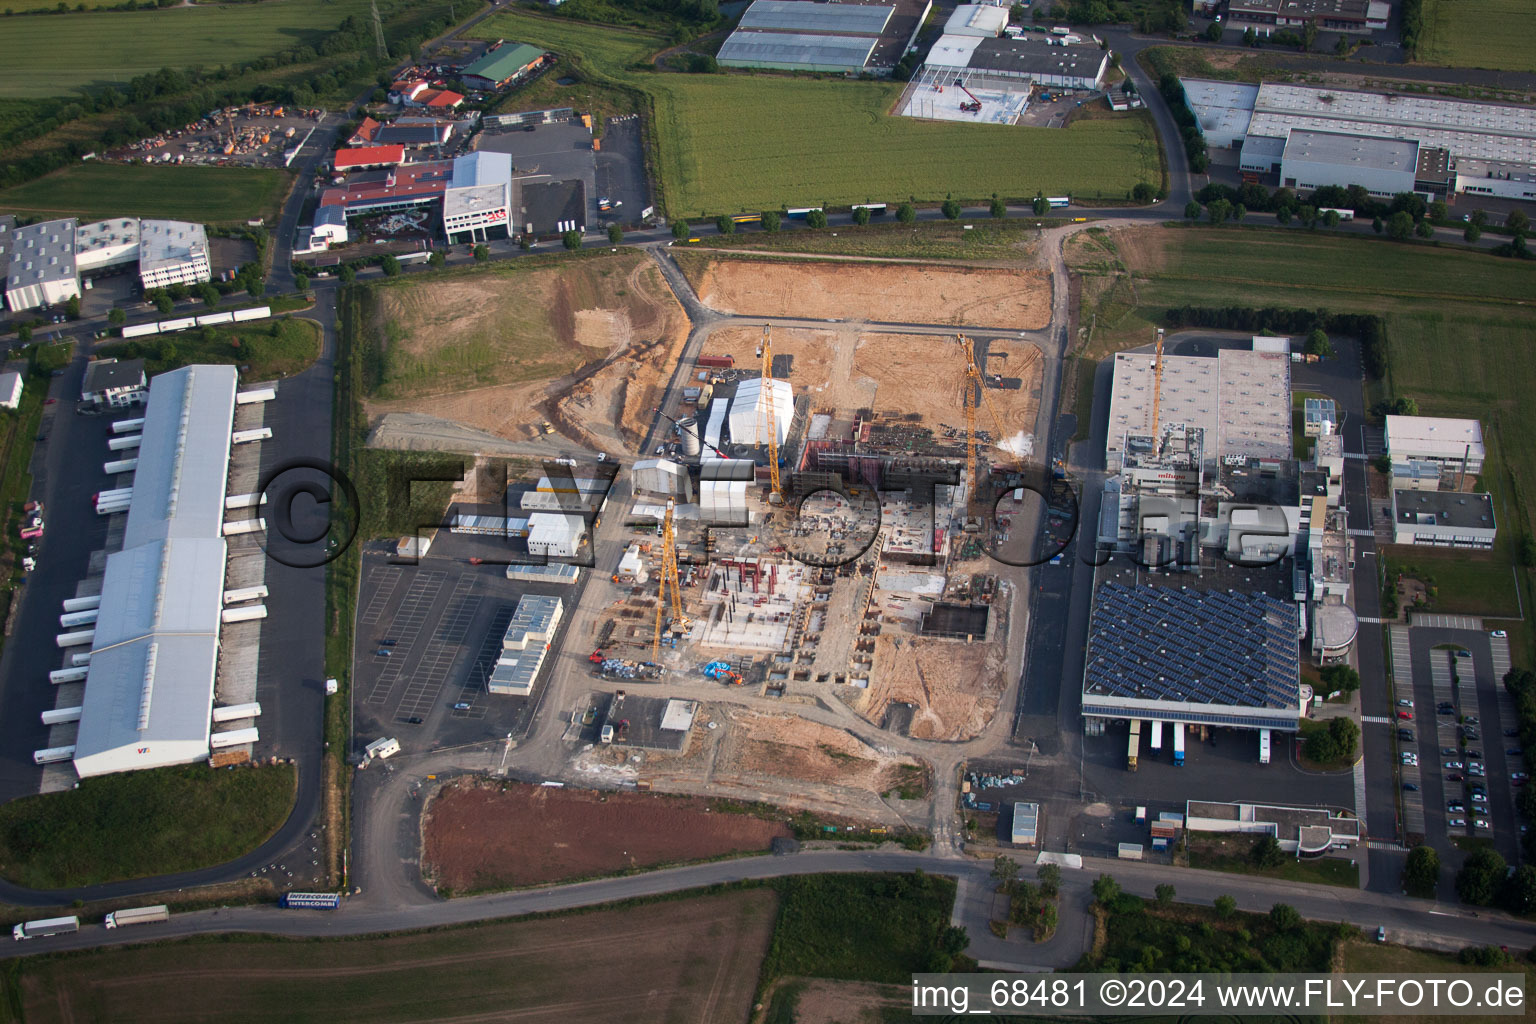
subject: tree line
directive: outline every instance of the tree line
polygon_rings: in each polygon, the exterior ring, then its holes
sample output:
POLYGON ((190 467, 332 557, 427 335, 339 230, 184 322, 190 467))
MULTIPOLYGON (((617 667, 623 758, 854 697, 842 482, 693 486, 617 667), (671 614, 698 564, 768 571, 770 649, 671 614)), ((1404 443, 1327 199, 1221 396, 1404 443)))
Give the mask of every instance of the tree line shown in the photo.
POLYGON ((1352 336, 1360 339, 1363 368, 1375 379, 1385 378, 1388 364, 1386 332, 1383 318, 1374 314, 1334 313, 1324 309, 1308 310, 1273 307, 1209 307, 1183 306, 1166 309, 1163 320, 1171 327, 1204 327, 1277 335, 1305 335, 1314 330, 1321 330, 1328 334, 1352 336))

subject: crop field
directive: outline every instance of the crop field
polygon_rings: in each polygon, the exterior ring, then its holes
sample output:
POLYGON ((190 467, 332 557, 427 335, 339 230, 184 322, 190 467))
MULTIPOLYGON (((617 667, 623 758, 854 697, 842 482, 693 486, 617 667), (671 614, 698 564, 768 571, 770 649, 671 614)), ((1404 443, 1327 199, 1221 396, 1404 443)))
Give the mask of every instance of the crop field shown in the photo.
POLYGON ((119 216, 154 217, 208 223, 232 222, 275 217, 290 176, 284 171, 271 169, 81 163, 0 192, 0 211, 34 217, 78 217, 84 221, 119 216))
POLYGON ((1518 71, 1536 71, 1536 29, 1529 0, 1424 0, 1423 11, 1424 28, 1417 58, 1423 63, 1518 71))
POLYGON ((636 73, 627 66, 663 45, 655 36, 506 12, 484 22, 473 33, 483 38, 518 38, 559 52, 581 54, 584 73, 652 96, 663 200, 671 216, 699 216, 795 206, 902 200, 985 199, 995 193, 1013 199, 1065 192, 1084 198, 1124 198, 1138 182, 1162 183, 1161 159, 1148 115, 1083 121, 1063 130, 918 121, 889 115, 902 84, 739 74, 695 75, 636 73))
POLYGON ((0 97, 17 98, 67 95, 83 87, 122 83, 164 67, 178 68, 213 63, 237 63, 296 46, 313 45, 351 14, 368 11, 366 0, 268 0, 260 4, 203 5, 134 12, 91 11, 64 15, 19 15, 6 18, 0 36, 0 97), (81 60, 60 61, 60 54, 83 54, 81 60))
POLYGON ((775 895, 760 888, 555 917, 340 941, 290 941, 233 935, 208 942, 166 942, 56 958, 33 958, 3 982, 9 1001, 29 1023, 150 1020, 171 1024, 238 1019, 288 1022, 494 1020, 620 1024, 635 1021, 746 1022, 760 966, 775 925, 775 895), (205 997, 170 998, 175 991, 205 993, 205 997))

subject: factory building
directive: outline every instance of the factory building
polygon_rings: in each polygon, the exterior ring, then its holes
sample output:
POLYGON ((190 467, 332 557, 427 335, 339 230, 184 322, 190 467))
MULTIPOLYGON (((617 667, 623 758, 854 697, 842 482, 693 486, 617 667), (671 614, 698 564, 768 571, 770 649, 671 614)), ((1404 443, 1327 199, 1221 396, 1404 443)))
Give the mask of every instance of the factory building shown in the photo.
POLYGON ((1009 22, 1009 8, 993 5, 963 4, 957 6, 945 24, 943 34, 947 36, 975 36, 985 38, 994 38, 1002 35, 1009 22))
POLYGON ((1310 24, 1326 32, 1363 33, 1387 29, 1391 6, 1384 0, 1227 0, 1228 25, 1241 31, 1252 27, 1258 35, 1267 37, 1278 30, 1298 30, 1310 24))
POLYGON ((234 366, 195 365, 162 374, 154 380, 145 413, 122 549, 107 558, 74 752, 74 766, 81 777, 192 762, 208 758, 224 599, 226 561, 225 500, 237 382, 234 366))
POLYGON ((134 218, 119 218, 78 226, 76 232, 76 265, 78 273, 82 276, 138 262, 140 250, 140 222, 134 218))
POLYGON ((1146 720, 1236 728, 1297 731, 1300 712, 1300 666, 1296 606, 1264 594, 1201 590, 1191 587, 1125 583, 1106 579, 1094 593, 1082 698, 1083 715, 1088 718, 1146 720))
POLYGON ((1486 452, 1479 421, 1475 419, 1390 415, 1386 417, 1385 446, 1394 466, 1416 461, 1435 463, 1443 473, 1477 475, 1481 473, 1486 452))
POLYGON ((1362 839, 1360 819, 1317 807, 1295 807, 1191 800, 1186 802, 1185 827, 1192 832, 1221 833, 1239 833, 1247 837, 1274 836, 1282 851, 1301 857, 1321 857, 1336 846, 1356 844, 1362 839))
POLYGON ((847 3, 821 3, 808 0, 756 0, 746 9, 736 28, 721 47, 716 58, 724 66, 832 73, 887 75, 914 40, 931 6, 930 0, 895 4, 847 3))
POLYGON ((12 249, 16 224, 16 218, 12 215, 0 215, 0 280, 8 281, 9 277, 10 254, 12 249))
POLYGON ((11 234, 11 248, 6 289, 6 305, 14 312, 62 303, 81 294, 75 254, 76 219, 69 218, 42 222, 15 229, 11 234))
POLYGON ((927 57, 923 72, 936 80, 961 77, 968 71, 1002 79, 1025 80, 1043 87, 1095 91, 1101 88, 1108 68, 1109 53, 1095 44, 1070 41, 1074 37, 1032 36, 993 38, 976 35, 956 35, 946 34, 935 43, 927 57))
POLYGON ((139 272, 142 285, 146 289, 166 287, 173 284, 195 284, 210 281, 212 276, 206 230, 202 224, 176 221, 146 219, 139 222, 139 272))
POLYGON ((1490 495, 1483 493, 1451 491, 1392 491, 1392 508, 1394 531, 1394 543, 1491 550, 1496 539, 1496 525, 1490 495))
POLYGON ((504 634, 501 653, 487 682, 487 690, 494 695, 530 696, 537 678, 563 614, 561 598, 552 596, 525 595, 520 599, 513 617, 504 634))
POLYGON ((338 151, 332 155, 332 167, 338 172, 393 167, 405 162, 405 146, 398 144, 346 148, 338 151))
POLYGON ((544 58, 544 51, 528 44, 498 41, 480 57, 461 69, 460 78, 469 88, 487 91, 495 91, 505 87, 522 75, 538 66, 544 58))
POLYGON ((0 374, 0 408, 14 410, 18 408, 23 391, 24 384, 20 373, 12 371, 0 374))
POLYGON ((1377 93, 1291 83, 1265 82, 1258 86, 1183 78, 1184 95, 1210 147, 1240 148, 1239 167, 1244 173, 1279 175, 1279 183, 1303 191, 1323 185, 1360 185, 1382 196, 1410 190, 1441 199, 1455 192, 1515 199, 1536 199, 1536 109, 1429 96, 1377 93), (1411 178, 1403 145, 1415 144, 1411 178), (1302 132, 1311 133, 1292 149, 1292 140, 1302 132))
POLYGON ((480 150, 453 160, 451 177, 444 192, 443 219, 445 233, 448 243, 485 241, 493 237, 503 238, 508 236, 515 187, 510 154, 480 150))

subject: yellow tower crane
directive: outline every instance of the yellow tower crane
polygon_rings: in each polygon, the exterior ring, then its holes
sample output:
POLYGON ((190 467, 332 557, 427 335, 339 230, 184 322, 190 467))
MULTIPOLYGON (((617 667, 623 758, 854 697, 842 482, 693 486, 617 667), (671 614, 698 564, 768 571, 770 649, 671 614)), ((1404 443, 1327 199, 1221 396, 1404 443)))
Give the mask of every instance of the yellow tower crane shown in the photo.
POLYGON ((1156 335, 1156 346, 1154 368, 1154 384, 1153 401, 1151 415, 1151 431, 1154 446, 1157 446, 1160 406, 1160 392, 1163 369, 1164 330, 1158 327, 1156 335))
POLYGON ((691 627, 691 622, 683 613, 681 601, 674 523, 674 501, 669 498, 663 522, 662 545, 658 595, 653 640, 653 661, 660 665, 660 644, 663 631, 663 614, 670 598, 671 618, 670 629, 686 633, 691 627))
POLYGON ((778 461, 777 418, 773 392, 771 388, 772 381, 771 326, 765 324, 758 354, 761 359, 761 388, 759 398, 759 433, 766 431, 771 484, 769 498, 770 504, 781 504, 782 495, 778 461))

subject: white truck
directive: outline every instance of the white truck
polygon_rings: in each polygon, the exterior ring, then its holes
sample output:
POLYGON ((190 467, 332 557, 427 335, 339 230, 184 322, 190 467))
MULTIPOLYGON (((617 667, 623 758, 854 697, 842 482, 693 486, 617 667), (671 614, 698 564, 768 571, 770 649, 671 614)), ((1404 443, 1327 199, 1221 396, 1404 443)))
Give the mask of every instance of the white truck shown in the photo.
POLYGON ((73 916, 45 919, 17 924, 13 927, 13 940, 17 941, 55 935, 74 933, 79 930, 79 919, 73 916))
POLYGON ((143 924, 157 923, 167 921, 171 915, 166 905, 157 905, 145 907, 125 909, 106 914, 104 924, 107 929, 143 924))

